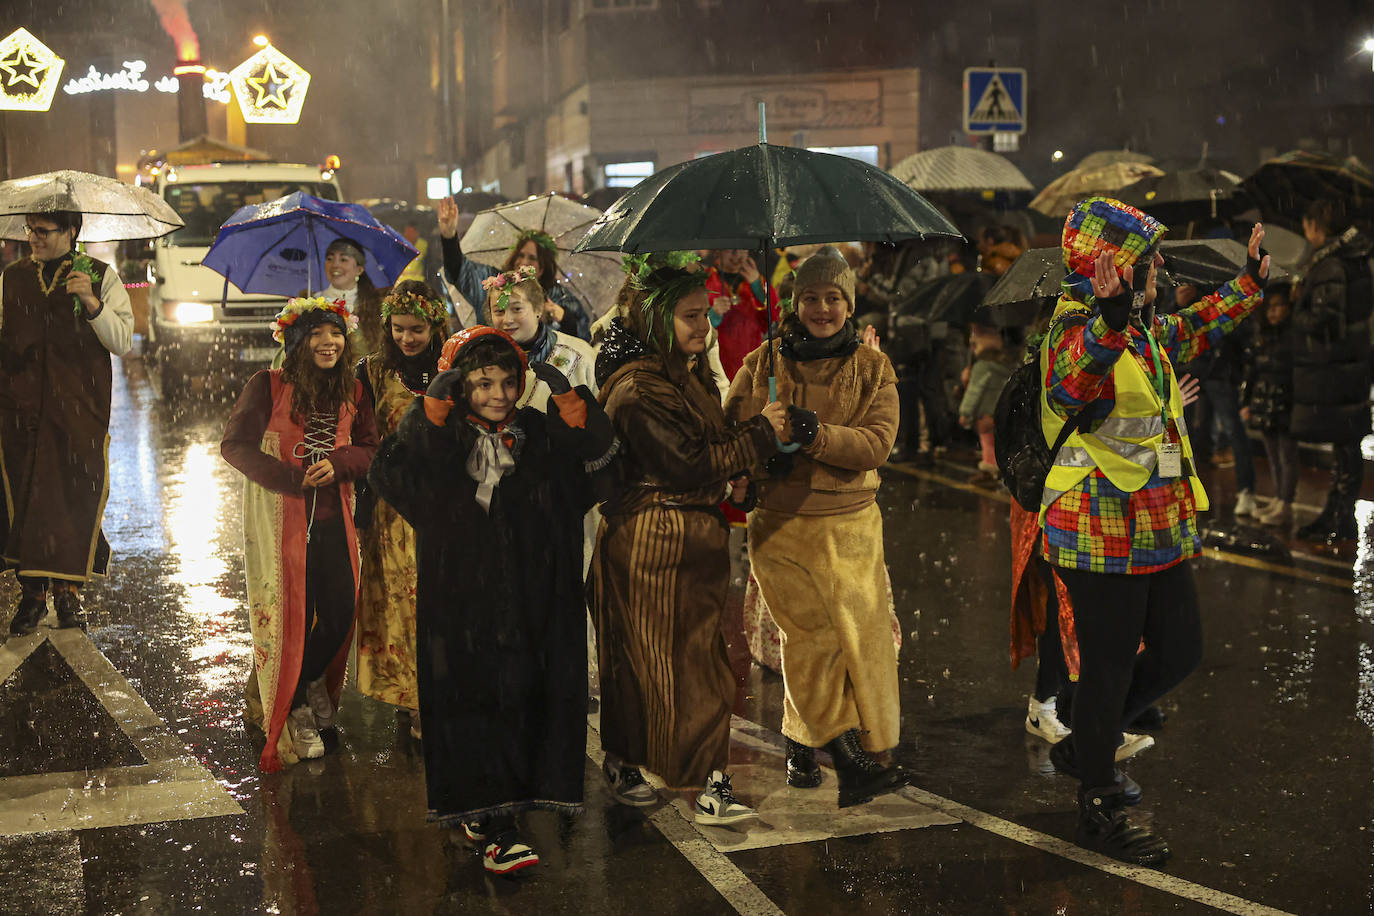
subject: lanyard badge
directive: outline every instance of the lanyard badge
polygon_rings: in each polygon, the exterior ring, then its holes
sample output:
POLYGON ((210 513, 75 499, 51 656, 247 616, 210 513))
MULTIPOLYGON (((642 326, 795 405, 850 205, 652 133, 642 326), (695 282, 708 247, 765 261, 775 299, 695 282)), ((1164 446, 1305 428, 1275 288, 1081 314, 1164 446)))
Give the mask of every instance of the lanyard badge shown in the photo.
POLYGON ((1170 424, 1167 409, 1167 382, 1158 353, 1158 344, 1147 331, 1144 336, 1149 349, 1154 371, 1152 381, 1160 400, 1160 411, 1163 433, 1160 443, 1156 446, 1157 460, 1157 472, 1162 479, 1183 477, 1183 453, 1181 439, 1176 432, 1176 428, 1170 424))

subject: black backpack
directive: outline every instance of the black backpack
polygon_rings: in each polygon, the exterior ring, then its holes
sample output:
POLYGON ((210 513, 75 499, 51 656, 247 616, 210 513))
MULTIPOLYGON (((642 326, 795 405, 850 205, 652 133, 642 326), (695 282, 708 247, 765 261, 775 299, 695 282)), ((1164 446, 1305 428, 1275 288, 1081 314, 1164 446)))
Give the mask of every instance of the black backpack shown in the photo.
POLYGON ((1064 424, 1052 448, 1046 446, 1041 419, 1042 384, 1038 347, 1033 347, 1029 360, 1014 371, 1001 392, 994 414, 994 447, 1001 480, 1018 504, 1027 511, 1039 513, 1045 482, 1054 458, 1072 433, 1082 425, 1085 414, 1082 410, 1064 424))

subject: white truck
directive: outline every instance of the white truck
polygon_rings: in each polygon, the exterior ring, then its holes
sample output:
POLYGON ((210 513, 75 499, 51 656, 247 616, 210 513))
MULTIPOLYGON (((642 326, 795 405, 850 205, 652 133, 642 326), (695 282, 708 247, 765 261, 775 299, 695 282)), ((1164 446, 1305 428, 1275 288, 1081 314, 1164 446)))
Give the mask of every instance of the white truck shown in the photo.
POLYGON ((299 190, 329 200, 341 200, 339 185, 331 169, 314 166, 268 162, 227 162, 164 167, 153 177, 153 188, 182 218, 186 226, 154 242, 149 309, 149 330, 144 355, 159 372, 164 396, 182 391, 191 377, 231 379, 268 364, 278 350, 268 325, 285 301, 282 297, 242 292, 231 285, 223 302, 224 278, 200 263, 223 223, 241 206, 263 203, 299 190))

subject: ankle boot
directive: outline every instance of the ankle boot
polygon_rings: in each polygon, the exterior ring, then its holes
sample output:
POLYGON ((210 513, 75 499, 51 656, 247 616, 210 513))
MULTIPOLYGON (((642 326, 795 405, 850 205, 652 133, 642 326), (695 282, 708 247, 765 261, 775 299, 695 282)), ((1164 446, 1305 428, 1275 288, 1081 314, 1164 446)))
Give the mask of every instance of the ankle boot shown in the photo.
POLYGON ((1329 491, 1324 507, 1318 516, 1306 525, 1299 527, 1295 533, 1297 538, 1303 540, 1326 540, 1335 520, 1337 505, 1336 495, 1334 489, 1329 491))
POLYGON ((838 807, 843 808, 865 803, 877 795, 893 791, 907 784, 907 774, 898 766, 884 767, 870 756, 861 746, 858 729, 851 729, 826 744, 825 748, 832 756, 839 784, 838 791, 838 807))
POLYGON ((23 636, 33 633, 47 613, 46 592, 25 588, 22 593, 14 616, 11 622, 9 630, 12 635, 23 636))
POLYGON ((1117 860, 1141 866, 1157 866, 1171 855, 1167 842, 1147 827, 1130 824, 1126 814, 1126 804, 1119 786, 1112 786, 1080 790, 1078 795, 1079 815, 1075 841, 1081 847, 1099 852, 1117 860))
POLYGON ((85 631, 87 624, 87 618, 78 593, 75 588, 69 587, 55 592, 53 602, 55 610, 57 614, 59 627, 64 628, 78 627, 85 631))
POLYGON ((796 742, 789 738, 785 738, 787 785, 797 788, 815 788, 822 783, 822 772, 815 760, 813 748, 796 742))
MULTIPOLYGON (((1078 765, 1073 737, 1070 736, 1052 746, 1049 753, 1050 761, 1058 772, 1076 779, 1081 779, 1081 771, 1078 765)), ((1143 788, 1119 768, 1114 768, 1114 786, 1121 790, 1124 805, 1137 806, 1143 798, 1143 788)))

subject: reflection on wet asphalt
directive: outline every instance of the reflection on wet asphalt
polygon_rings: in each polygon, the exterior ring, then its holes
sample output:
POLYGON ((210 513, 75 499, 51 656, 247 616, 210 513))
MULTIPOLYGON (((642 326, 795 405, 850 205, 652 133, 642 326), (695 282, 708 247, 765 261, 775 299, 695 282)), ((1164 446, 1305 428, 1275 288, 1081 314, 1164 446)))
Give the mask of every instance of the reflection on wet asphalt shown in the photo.
MULTIPOLYGON (((136 361, 117 374, 106 532, 116 552, 111 578, 90 587, 91 637, 182 743, 244 807, 240 815, 0 839, 0 874, 32 876, 72 911, 142 913, 353 912, 732 913, 732 907, 642 813, 615 805, 589 762, 586 813, 574 820, 536 813, 529 824, 543 863, 530 880, 489 882, 467 843, 426 823, 421 753, 392 709, 349 692, 342 713, 339 745, 329 756, 265 777, 255 770, 259 737, 244 731, 240 694, 250 658, 242 566, 239 476, 219 459, 218 440, 229 405, 222 397, 177 407, 161 402, 136 361)), ((1154 821, 1176 850, 1167 874, 1282 910, 1303 913, 1368 913, 1374 900, 1370 774, 1374 756, 1374 560, 1367 535, 1355 557, 1303 567, 1354 581, 1354 589, 1209 558, 1195 566, 1205 616, 1206 652, 1202 668, 1164 703, 1170 719, 1151 749, 1127 765, 1147 793, 1139 817, 1154 821)), ((901 654, 904 743, 899 752, 921 788, 1051 836, 1072 837, 1074 783, 1049 771, 1046 746, 1022 728, 1033 665, 1012 673, 1007 665, 1008 542, 1006 502, 909 474, 888 472, 881 496, 893 586, 906 641, 901 654)), ((1199 904, 959 823, 732 853, 727 859, 785 912, 968 913, 1143 913, 1208 911, 1199 904)), ((739 714, 776 731, 783 692, 778 677, 739 663, 739 714)), ((0 599, 11 607, 16 587, 7 576, 0 599)), ((1361 527, 1370 532, 1371 504, 1362 502, 1361 527)))

